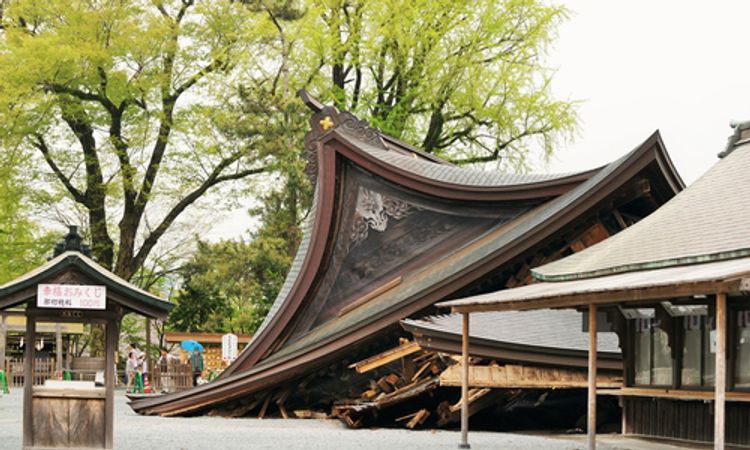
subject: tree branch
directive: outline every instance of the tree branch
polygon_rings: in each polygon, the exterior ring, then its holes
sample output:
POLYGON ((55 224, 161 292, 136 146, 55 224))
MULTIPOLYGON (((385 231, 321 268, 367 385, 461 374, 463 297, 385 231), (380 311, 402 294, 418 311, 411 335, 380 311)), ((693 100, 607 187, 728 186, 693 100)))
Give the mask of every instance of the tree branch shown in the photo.
POLYGON ((224 160, 218 165, 207 179, 203 183, 180 200, 167 214, 161 222, 149 235, 146 239, 136 255, 133 259, 131 268, 138 267, 144 263, 152 249, 161 237, 185 209, 192 204, 199 198, 210 188, 223 182, 241 179, 253 175, 259 174, 267 171, 269 167, 263 167, 245 170, 225 175, 220 175, 223 170, 238 159, 233 157, 224 160))
POLYGON ((35 138, 36 140, 33 145, 41 152, 45 160, 50 168, 74 199, 77 202, 85 206, 88 206, 85 196, 73 185, 70 178, 63 174, 53 159, 50 151, 43 136, 36 133, 35 138))

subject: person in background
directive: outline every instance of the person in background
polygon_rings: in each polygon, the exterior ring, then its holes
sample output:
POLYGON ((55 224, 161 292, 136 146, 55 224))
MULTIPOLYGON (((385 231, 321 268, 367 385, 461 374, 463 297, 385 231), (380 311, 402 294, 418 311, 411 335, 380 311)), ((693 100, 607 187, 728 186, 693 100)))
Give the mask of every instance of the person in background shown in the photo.
POLYGON ((162 348, 161 350, 161 354, 157 362, 160 374, 160 387, 162 392, 174 392, 174 383, 170 372, 178 360, 177 357, 169 353, 166 349, 162 348))
POLYGON ((126 361, 125 369, 127 378, 126 391, 131 393, 135 379, 135 374, 138 369, 138 361, 133 350, 128 352, 128 357, 126 361))
POLYGON ((203 357, 199 350, 196 348, 190 357, 190 362, 193 373, 193 386, 196 386, 204 368, 204 364, 203 357))

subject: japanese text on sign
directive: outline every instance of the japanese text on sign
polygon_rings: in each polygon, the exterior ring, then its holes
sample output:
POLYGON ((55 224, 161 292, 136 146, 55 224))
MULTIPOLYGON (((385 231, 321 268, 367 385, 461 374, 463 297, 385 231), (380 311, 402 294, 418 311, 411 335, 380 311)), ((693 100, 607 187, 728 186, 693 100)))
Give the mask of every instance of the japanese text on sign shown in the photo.
POLYGON ((222 359, 228 361, 233 361, 237 358, 238 354, 238 339, 236 335, 230 333, 222 336, 222 359))
POLYGON ((91 309, 102 310, 106 309, 106 286, 79 285, 38 284, 37 307, 42 308, 81 309, 91 309))

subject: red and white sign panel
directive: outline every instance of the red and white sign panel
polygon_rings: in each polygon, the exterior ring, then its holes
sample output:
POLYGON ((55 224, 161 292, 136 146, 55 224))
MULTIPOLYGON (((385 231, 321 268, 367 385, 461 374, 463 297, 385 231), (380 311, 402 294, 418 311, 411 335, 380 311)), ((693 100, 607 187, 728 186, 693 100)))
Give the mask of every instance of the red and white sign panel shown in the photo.
POLYGON ((102 310, 106 309, 106 286, 80 285, 38 284, 37 307, 42 308, 77 309, 87 309, 102 310))

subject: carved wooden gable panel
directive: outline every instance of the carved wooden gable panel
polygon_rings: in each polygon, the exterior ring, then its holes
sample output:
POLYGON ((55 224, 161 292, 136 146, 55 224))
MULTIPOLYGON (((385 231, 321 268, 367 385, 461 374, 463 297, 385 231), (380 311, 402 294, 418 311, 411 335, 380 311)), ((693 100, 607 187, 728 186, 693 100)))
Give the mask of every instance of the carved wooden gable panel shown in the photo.
POLYGON ((302 310, 290 335, 293 340, 320 325, 340 315, 386 285, 392 285, 395 279, 434 262, 469 243, 488 230, 517 216, 528 209, 528 205, 509 204, 499 208, 498 205, 470 205, 430 198, 391 184, 348 163, 342 171, 342 180, 340 192, 340 211, 334 247, 325 267, 320 268, 318 281, 308 294, 302 310))

